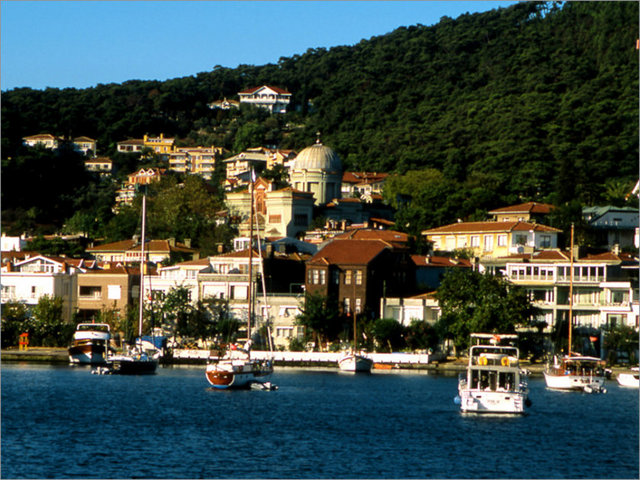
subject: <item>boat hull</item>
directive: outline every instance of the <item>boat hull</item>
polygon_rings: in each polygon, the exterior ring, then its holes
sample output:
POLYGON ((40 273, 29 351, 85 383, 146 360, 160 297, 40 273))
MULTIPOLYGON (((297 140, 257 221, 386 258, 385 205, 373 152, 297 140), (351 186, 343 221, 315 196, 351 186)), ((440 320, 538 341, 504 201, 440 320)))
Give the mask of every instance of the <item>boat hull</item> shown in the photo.
POLYGON ((264 364, 250 361, 242 364, 233 364, 221 363, 208 365, 205 371, 205 375, 209 383, 213 388, 220 389, 249 389, 253 383, 266 383, 270 381, 273 369, 270 364, 264 364))
POLYGON ((135 375, 154 374, 157 368, 158 362, 156 359, 150 359, 120 358, 111 360, 110 362, 112 373, 124 375, 135 375))
POLYGON ((107 350, 105 342, 95 341, 82 341, 78 342, 75 342, 68 348, 69 360, 71 364, 94 365, 102 365, 106 363, 106 354, 107 350))
POLYGON ((361 355, 346 355, 339 360, 338 364, 341 371, 350 372, 362 372, 366 373, 371 371, 373 365, 373 361, 369 358, 361 355))
POLYGON ((638 389, 640 386, 640 379, 637 373, 621 373, 617 375, 617 381, 619 385, 625 387, 638 389))
POLYGON ((507 392, 463 390, 459 392, 460 396, 460 408, 463 413, 494 413, 523 414, 525 411, 525 406, 527 399, 527 393, 513 391, 507 392))
POLYGON ((543 372, 547 388, 558 390, 575 391, 583 391, 587 388, 594 388, 592 387, 603 388, 605 381, 605 376, 564 374, 556 374, 547 372, 543 372))

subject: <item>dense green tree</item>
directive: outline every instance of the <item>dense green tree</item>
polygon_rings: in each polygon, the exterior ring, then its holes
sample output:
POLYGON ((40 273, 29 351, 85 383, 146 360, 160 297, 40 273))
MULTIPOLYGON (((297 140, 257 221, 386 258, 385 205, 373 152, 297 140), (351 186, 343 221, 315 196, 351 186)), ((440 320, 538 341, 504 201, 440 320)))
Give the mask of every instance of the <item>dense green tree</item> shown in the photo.
POLYGON ((404 337, 405 329, 397 320, 390 318, 382 318, 376 320, 373 325, 372 332, 377 347, 375 351, 390 353, 402 348, 406 345, 404 337))
POLYGON ((314 340, 315 344, 315 351, 328 342, 336 339, 342 328, 343 321, 339 313, 338 305, 336 301, 319 294, 315 294, 305 293, 304 304, 300 306, 301 312, 296 318, 296 324, 305 328, 306 341, 314 340))
POLYGON ((64 322, 63 317, 63 299, 60 297, 52 297, 45 295, 40 297, 37 304, 33 307, 28 327, 28 331, 31 345, 42 346, 60 347, 65 346, 69 343, 74 329, 74 325, 64 322))
POLYGON ((469 345, 470 333, 514 333, 517 326, 527 326, 536 311, 530 302, 524 289, 509 283, 503 278, 466 269, 451 269, 445 275, 436 293, 442 311, 442 315, 437 326, 441 336, 452 340, 458 354, 469 345))
POLYGON ((2 305, 1 331, 0 336, 2 349, 12 346, 17 346, 19 341, 20 334, 28 331, 29 312, 25 304, 14 302, 7 302, 2 305))

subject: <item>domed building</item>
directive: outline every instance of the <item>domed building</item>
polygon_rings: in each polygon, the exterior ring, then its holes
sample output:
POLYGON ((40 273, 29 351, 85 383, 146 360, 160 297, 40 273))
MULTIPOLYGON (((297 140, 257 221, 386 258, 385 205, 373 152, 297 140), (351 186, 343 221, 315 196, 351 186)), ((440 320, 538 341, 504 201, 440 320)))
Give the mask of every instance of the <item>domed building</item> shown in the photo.
POLYGON ((341 196, 342 165, 339 157, 332 149, 322 144, 318 138, 315 144, 302 150, 297 156, 290 168, 290 184, 296 190, 313 193, 315 205, 324 205, 341 196))

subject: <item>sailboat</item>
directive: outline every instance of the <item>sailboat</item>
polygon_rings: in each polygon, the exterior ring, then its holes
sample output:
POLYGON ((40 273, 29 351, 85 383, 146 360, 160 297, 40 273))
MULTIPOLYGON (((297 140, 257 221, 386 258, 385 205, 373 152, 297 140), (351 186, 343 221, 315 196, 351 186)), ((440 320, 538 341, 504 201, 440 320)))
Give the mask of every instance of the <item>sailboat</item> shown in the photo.
POLYGON ((573 295, 574 267, 573 269, 574 227, 572 223, 571 230, 570 253, 570 273, 568 339, 568 354, 561 357, 554 356, 553 363, 548 365, 543 373, 547 387, 551 389, 570 391, 583 391, 589 393, 604 393, 605 373, 605 362, 596 357, 584 356, 572 351, 573 295))
MULTIPOLYGON (((362 352, 357 351, 357 316, 354 309, 353 316, 354 321, 353 324, 353 331, 354 335, 353 342, 353 348, 349 351, 345 352, 343 356, 339 358, 338 362, 339 370, 347 372, 361 372, 370 373, 373 365, 373 360, 362 352)), ((355 290, 355 283, 354 285, 354 292, 355 290)), ((355 297, 354 299, 354 305, 355 303, 355 297)))
POLYGON ((120 374, 151 374, 155 373, 158 365, 158 356, 160 352, 156 352, 153 356, 149 356, 142 347, 142 334, 144 303, 144 282, 145 250, 145 230, 146 208, 146 195, 142 196, 142 224, 141 247, 140 273, 139 304, 138 333, 136 344, 130 352, 125 354, 113 355, 108 358, 109 373, 120 374))
MULTIPOLYGON (((253 234, 254 210, 253 185, 255 180, 252 170, 252 181, 250 185, 250 232, 249 236, 248 297, 247 340, 242 349, 232 343, 222 358, 210 362, 207 366, 205 372, 206 379, 213 388, 220 389, 242 389, 259 387, 268 390, 276 388, 269 382, 273 371, 273 362, 269 360, 259 360, 251 358, 251 327, 254 308, 253 291, 253 234)), ((263 281, 264 290, 264 272, 260 271, 263 281)), ((260 251, 260 241, 258 235, 258 251, 260 251)), ((268 333, 270 347, 271 343, 270 333, 268 333)))

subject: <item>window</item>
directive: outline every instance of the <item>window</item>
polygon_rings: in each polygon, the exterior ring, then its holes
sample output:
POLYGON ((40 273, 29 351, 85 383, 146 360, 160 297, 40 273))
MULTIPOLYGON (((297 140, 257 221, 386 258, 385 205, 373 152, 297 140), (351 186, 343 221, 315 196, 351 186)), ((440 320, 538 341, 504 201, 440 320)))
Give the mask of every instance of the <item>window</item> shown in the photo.
POLYGON ((121 298, 121 286, 119 285, 108 285, 107 288, 107 298, 110 300, 120 300, 121 298))
POLYGON ((472 248, 477 247, 479 247, 480 243, 480 237, 477 235, 472 235, 471 238, 471 245, 470 245, 472 248))
POLYGON ((515 236, 515 243, 518 245, 526 245, 527 243, 527 235, 518 234, 516 235, 515 236))
POLYGON ((346 270, 345 273, 345 285, 350 285, 351 283, 352 271, 350 270, 346 270))
POLYGON ((350 298, 345 296, 343 306, 344 304, 344 312, 350 312, 351 310, 350 302, 350 298))
POLYGON ((503 247, 507 245, 507 235, 502 234, 497 236, 497 246, 499 247, 503 247))
POLYGON ((551 246, 551 236, 549 235, 541 235, 540 240, 540 247, 543 248, 550 248, 551 246))
POLYGON ((319 284, 319 272, 316 268, 312 271, 313 275, 312 284, 319 284))
POLYGON ((356 285, 362 285, 362 280, 363 275, 361 270, 356 270, 355 273, 355 281, 356 285))
POLYGON ((306 214, 295 214, 294 217, 294 225, 297 226, 302 226, 306 227, 308 224, 308 218, 306 214))
POLYGON ((281 217, 281 215, 269 215, 269 223, 273 224, 277 224, 282 222, 281 217))
POLYGON ((355 309, 356 313, 360 313, 361 311, 361 298, 356 298, 355 301, 355 309))
POLYGON ((325 285, 326 283, 326 270, 321 270, 319 271, 320 275, 320 284, 325 285))
POLYGON ((485 235, 484 238, 484 250, 485 252, 489 252, 493 250, 493 236, 491 235, 485 235))

